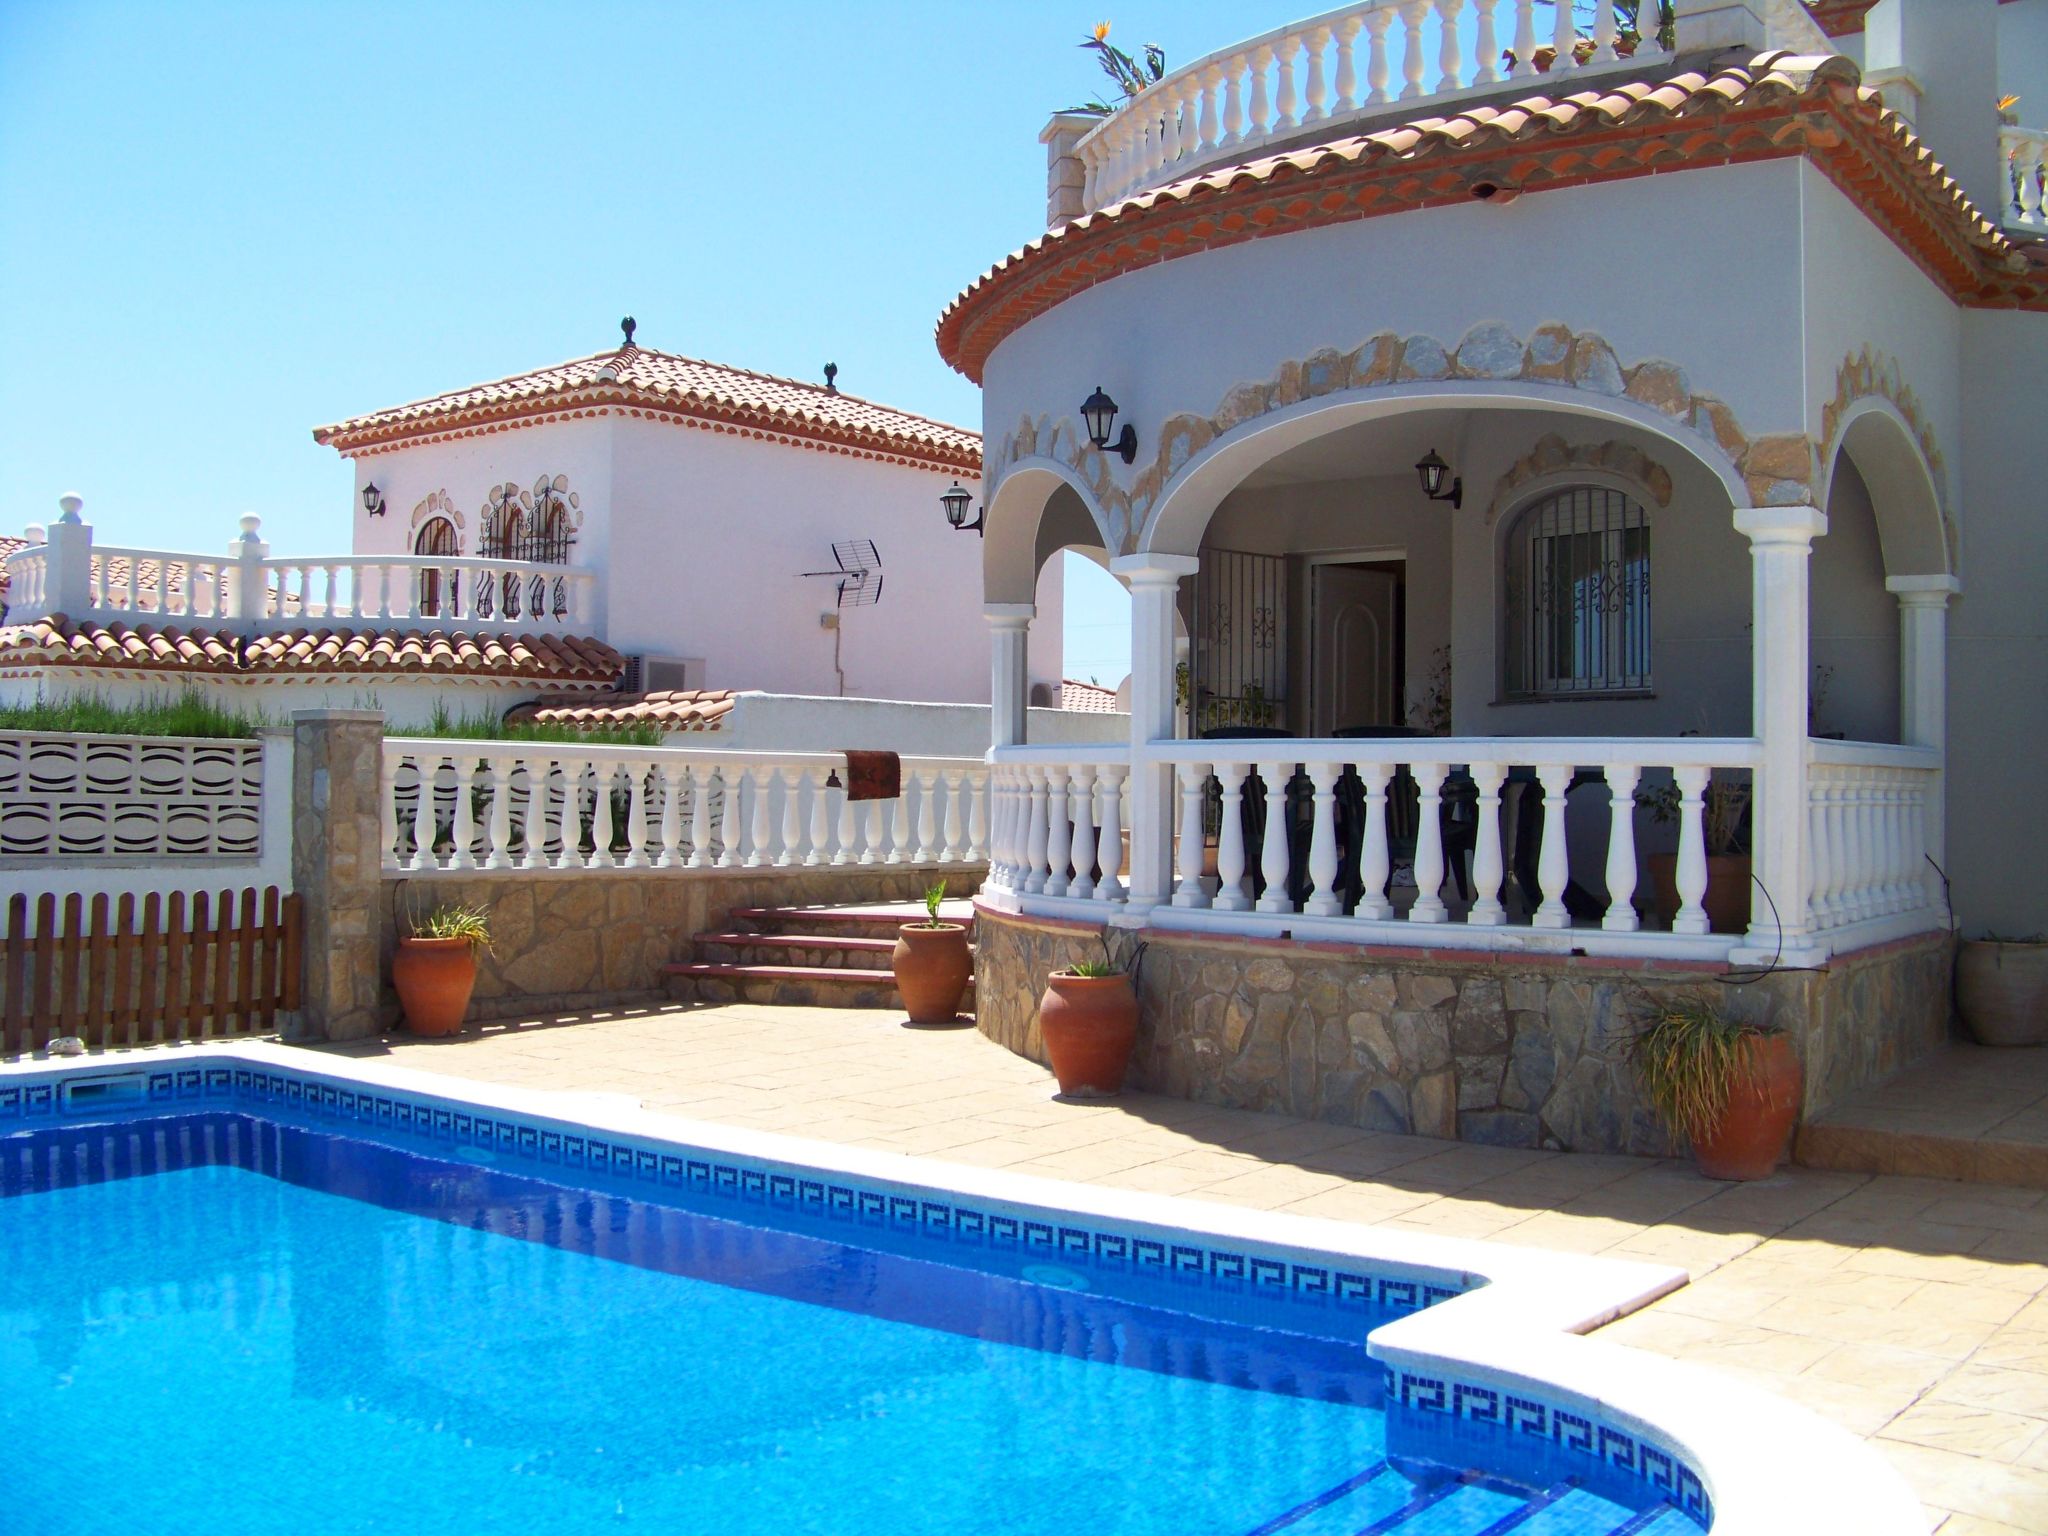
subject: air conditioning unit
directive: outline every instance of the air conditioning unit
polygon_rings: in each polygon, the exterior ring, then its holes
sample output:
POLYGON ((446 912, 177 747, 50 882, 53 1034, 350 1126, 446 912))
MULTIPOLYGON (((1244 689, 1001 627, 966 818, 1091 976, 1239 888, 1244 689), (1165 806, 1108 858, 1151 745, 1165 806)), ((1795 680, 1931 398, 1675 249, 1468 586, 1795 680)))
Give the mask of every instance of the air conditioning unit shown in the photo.
POLYGON ((649 693, 700 690, 705 687, 705 663, 703 659, 668 656, 640 655, 627 658, 623 681, 623 691, 630 693, 649 693))

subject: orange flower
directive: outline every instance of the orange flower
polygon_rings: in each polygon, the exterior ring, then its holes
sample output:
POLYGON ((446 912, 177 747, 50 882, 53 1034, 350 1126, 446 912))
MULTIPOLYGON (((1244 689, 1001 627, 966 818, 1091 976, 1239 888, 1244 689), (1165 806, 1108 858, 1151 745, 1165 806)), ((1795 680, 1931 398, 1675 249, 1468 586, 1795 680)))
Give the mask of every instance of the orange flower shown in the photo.
POLYGON ((1097 42, 1104 41, 1109 34, 1111 27, 1111 22, 1105 21, 1097 24, 1093 30, 1093 36, 1097 42))

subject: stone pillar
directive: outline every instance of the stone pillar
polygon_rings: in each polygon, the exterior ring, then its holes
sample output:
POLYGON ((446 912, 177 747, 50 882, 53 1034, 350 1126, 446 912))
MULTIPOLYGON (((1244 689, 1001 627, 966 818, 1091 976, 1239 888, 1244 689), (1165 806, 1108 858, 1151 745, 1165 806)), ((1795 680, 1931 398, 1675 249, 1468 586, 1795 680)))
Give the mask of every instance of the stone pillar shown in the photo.
POLYGON ((1135 914, 1171 900, 1173 888, 1172 841, 1175 805, 1172 769, 1144 761, 1150 743, 1175 737, 1176 591, 1181 578, 1194 574, 1200 561, 1194 556, 1143 554, 1113 558, 1109 569, 1128 584, 1132 596, 1131 763, 1129 803, 1130 868, 1127 911, 1135 914))
POLYGON ((1047 148, 1047 190, 1046 227, 1050 229, 1079 217, 1087 211, 1085 195, 1085 166, 1075 151, 1079 141, 1104 120, 1084 113, 1054 113, 1039 137, 1047 148))
POLYGON ((1004 603, 984 605, 984 615, 991 628, 991 748, 1021 745, 1026 743, 1029 695, 1028 654, 1029 628, 1036 611, 1032 604, 1004 603))
POLYGON ((236 561, 229 571, 230 588, 226 603, 227 616, 250 627, 265 616, 268 583, 262 564, 269 554, 269 547, 260 536, 260 516, 245 513, 240 519, 241 535, 228 546, 228 553, 236 561))
POLYGON ((1807 783, 1810 663, 1810 559, 1813 540, 1827 532, 1826 514, 1811 506, 1740 508, 1734 514, 1734 527, 1750 540, 1753 572, 1752 623, 1753 734, 1761 746, 1751 819, 1753 870, 1763 889, 1752 889, 1752 913, 1747 945, 1734 954, 1739 963, 1767 963, 1782 950, 1782 964, 1806 963, 1812 932, 1810 912, 1811 861, 1807 783))
MULTIPOLYGON (((1946 610, 1950 599, 1961 591, 1959 579, 1946 575, 1888 577, 1885 587, 1899 599, 1901 628, 1900 661, 1899 733, 1902 744, 1931 748, 1946 755, 1946 610)), ((1940 774, 1930 798, 1926 835, 1927 851, 1937 864, 1945 864, 1945 787, 1940 774)))
POLYGON ((91 567, 92 527, 81 519, 82 498, 69 492, 59 498, 61 517, 45 531, 46 559, 44 613, 61 613, 75 622, 92 610, 90 578, 91 567))
POLYGON ((327 709, 296 712, 293 717, 292 880, 304 908, 301 1032, 309 1038, 339 1040, 373 1037, 382 1031, 380 935, 382 852, 379 846, 383 716, 377 711, 327 709))

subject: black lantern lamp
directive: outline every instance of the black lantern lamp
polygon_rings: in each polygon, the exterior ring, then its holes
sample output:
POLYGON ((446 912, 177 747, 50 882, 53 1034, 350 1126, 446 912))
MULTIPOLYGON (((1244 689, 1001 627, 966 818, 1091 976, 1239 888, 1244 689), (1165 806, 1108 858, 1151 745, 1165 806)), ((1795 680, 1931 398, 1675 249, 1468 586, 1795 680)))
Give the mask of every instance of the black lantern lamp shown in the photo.
POLYGON ((1449 501, 1455 510, 1462 508, 1462 478, 1453 476, 1448 492, 1444 487, 1450 467, 1432 448, 1415 466, 1425 496, 1434 501, 1449 501))
POLYGON ((386 504, 382 494, 377 486, 372 482, 364 484, 361 494, 368 515, 373 517, 385 515, 386 504))
POLYGON ((940 499, 949 525, 956 531, 974 531, 981 534, 985 521, 985 507, 970 525, 966 520, 972 497, 971 493, 956 480, 948 491, 942 493, 940 499))
POLYGON ((1127 423, 1119 437, 1112 441, 1111 434, 1117 412, 1116 403, 1098 386, 1080 407, 1090 442, 1099 450, 1118 453, 1127 465, 1133 462, 1137 449, 1137 438, 1133 427, 1127 423))

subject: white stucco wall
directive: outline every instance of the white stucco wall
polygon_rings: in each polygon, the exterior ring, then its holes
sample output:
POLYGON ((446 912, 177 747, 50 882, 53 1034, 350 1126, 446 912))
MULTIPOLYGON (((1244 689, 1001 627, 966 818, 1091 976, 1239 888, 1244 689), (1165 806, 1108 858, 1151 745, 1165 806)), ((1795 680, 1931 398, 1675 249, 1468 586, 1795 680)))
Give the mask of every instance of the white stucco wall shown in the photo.
MULTIPOLYGON (((715 733, 682 733, 670 739, 677 746, 774 751, 888 750, 907 756, 984 757, 990 736, 988 705, 762 694, 742 696, 715 733)), ((1129 738, 1128 715, 1030 709, 1028 727, 1032 742, 1123 742, 1129 738)))
MULTIPOLYGON (((527 487, 543 474, 567 476, 584 514, 571 562, 599 571, 597 632, 622 652, 703 658, 706 686, 830 695, 841 687, 833 666, 833 635, 818 622, 833 606, 833 583, 795 574, 833 567, 832 542, 865 537, 878 545, 886 578, 879 605, 840 611, 840 658, 847 695, 985 703, 988 691, 989 645, 982 610, 979 540, 947 529, 937 500, 954 475, 615 414, 530 426, 370 455, 355 465, 354 538, 357 552, 402 552, 411 549, 413 509, 430 493, 443 490, 463 512, 462 554, 474 554, 487 492, 507 480, 527 487), (373 480, 386 497, 388 515, 370 519, 361 507, 360 490, 373 480)), ((1060 675, 1060 591, 1056 572, 1042 591, 1031 646, 1032 680, 1057 683, 1060 675)))

